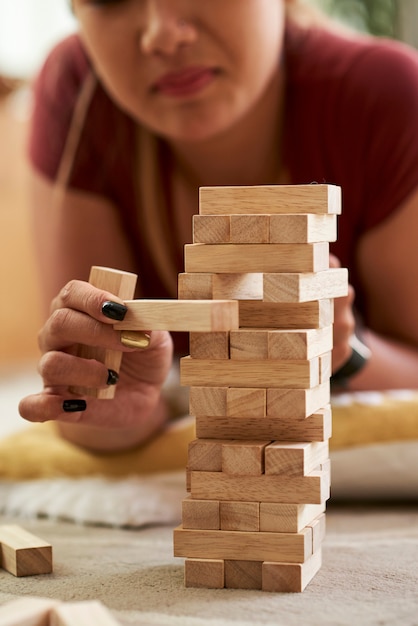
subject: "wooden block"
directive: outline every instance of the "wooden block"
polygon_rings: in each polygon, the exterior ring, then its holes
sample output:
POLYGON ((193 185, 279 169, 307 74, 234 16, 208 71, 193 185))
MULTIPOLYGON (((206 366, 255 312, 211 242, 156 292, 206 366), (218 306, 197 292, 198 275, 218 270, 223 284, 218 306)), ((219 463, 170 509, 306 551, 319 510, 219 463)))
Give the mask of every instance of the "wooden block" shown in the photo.
POLYGON ((266 389, 266 417, 291 418, 305 418, 311 415, 330 402, 330 383, 329 380, 311 389, 266 389))
POLYGON ((277 502, 299 504, 321 504, 329 498, 329 476, 327 472, 320 470, 316 470, 305 476, 288 476, 282 477, 269 475, 253 476, 239 476, 217 472, 206 472, 200 471, 191 473, 191 495, 193 499, 232 501, 277 502))
POLYGON ((231 331, 230 336, 230 358, 236 360, 262 360, 268 359, 268 353, 269 331, 264 329, 242 329, 235 331, 231 331))
POLYGON ((238 360, 193 359, 188 356, 180 359, 180 376, 181 384, 185 386, 236 387, 253 387, 270 388, 274 387, 287 388, 310 388, 319 385, 319 358, 303 361, 284 361, 262 360, 236 361, 238 360))
POLYGON ((262 244, 269 243, 270 219, 270 215, 230 215, 230 239, 231 243, 240 244, 262 244))
POLYGON ((300 533, 276 533, 221 531, 189 530, 180 526, 174 530, 174 556, 180 557, 234 560, 265 561, 280 561, 302 563, 312 554, 312 529, 308 527, 303 529, 300 533))
POLYGON ((225 588, 234 589, 239 589, 262 590, 262 561, 248 561, 226 560, 225 563, 225 588))
POLYGON ((272 442, 268 441, 250 441, 233 441, 222 444, 222 472, 228 474, 235 476, 261 476, 264 472, 264 456, 266 447, 272 442))
POLYGON ((245 531, 260 532, 260 507, 258 502, 231 502, 225 501, 220 503, 220 530, 239 531, 245 531))
POLYGON ((201 437, 224 439, 240 439, 244 440, 259 437, 273 440, 302 441, 324 441, 331 437, 332 427, 331 411, 329 407, 321 410, 306 418, 235 418, 208 416, 196 416, 196 436, 201 437))
POLYGON ((188 468, 192 471, 198 471, 202 470, 207 471, 222 471, 222 446, 224 442, 222 440, 206 439, 195 439, 189 443, 188 450, 188 468))
POLYGON ((185 586, 188 587, 214 589, 224 588, 224 561, 221 559, 192 559, 186 558, 185 563, 185 586))
POLYGON ((331 325, 326 327, 317 329, 295 330, 281 330, 269 331, 268 336, 268 358, 284 360, 287 359, 301 360, 314 358, 332 350, 333 344, 333 330, 331 325))
MULTIPOLYGON (((97 266, 93 266, 90 271, 89 282, 94 286, 100 289, 105 290, 125 301, 134 297, 137 280, 137 275, 127 272, 97 266)), ((123 353, 119 351, 109 350, 94 346, 80 345, 78 348, 77 355, 82 358, 89 359, 94 359, 105 364, 107 368, 119 372, 123 353)), ((70 387, 73 394, 80 395, 92 396, 101 399, 111 399, 115 396, 116 386, 112 385, 102 389, 97 389, 78 387, 70 387)))
POLYGON ((182 273, 178 275, 178 300, 208 300, 213 298, 212 292, 213 290, 213 274, 207 273, 182 273))
POLYGON ((306 214, 294 214, 270 215, 270 222, 269 239, 270 243, 301 243, 332 242, 337 240, 337 216, 334 214, 326 214, 322 215, 305 213, 306 214))
POLYGON ((304 303, 261 302, 250 299, 246 301, 239 301, 239 327, 264 328, 297 329, 320 328, 328 326, 333 323, 333 303, 331 299, 319 300, 315 300, 304 303))
POLYGON ((265 474, 270 475, 276 475, 297 476, 306 475, 315 470, 322 462, 326 461, 329 455, 329 450, 328 441, 323 442, 273 442, 265 448, 265 474))
POLYGON ((50 626, 91 626, 95 624, 102 626, 120 626, 120 623, 114 618, 110 612, 100 601, 93 600, 89 601, 74 602, 62 604, 53 609, 51 616, 50 626))
POLYGON ((125 302, 129 309, 124 320, 113 325, 116 330, 154 330, 210 332, 223 331, 238 328, 238 303, 234 300, 133 300, 125 302))
POLYGON ((347 295, 348 289, 348 272, 346 268, 331 268, 321 271, 311 272, 307 269, 307 273, 264 273, 263 292, 263 300, 267 302, 298 303, 310 301, 341 297, 347 295))
POLYGON ((227 387, 203 387, 191 386, 189 394, 189 410, 190 414, 196 416, 200 415, 225 416, 227 412, 227 387))
POLYGON ((0 607, 0 622, 1 626, 50 626, 50 615, 52 608, 59 604, 54 600, 49 598, 33 597, 24 597, 8 602, 0 607))
POLYGON ((299 532, 321 514, 325 511, 326 503, 314 504, 286 504, 280 503, 260 502, 260 531, 275 532, 299 532))
POLYGON ((326 516, 324 512, 315 519, 306 525, 312 528, 312 548, 314 553, 320 550, 326 535, 326 516))
POLYGON ((259 273, 244 273, 230 274, 227 273, 223 274, 213 274, 212 297, 216 299, 258 300, 262 301, 263 297, 263 274, 259 273))
POLYGON ((252 359, 299 360, 308 360, 332 350, 333 342, 332 326, 330 325, 324 328, 316 329, 294 330, 295 329, 280 330, 254 329, 242 328, 230 332, 230 355, 231 359, 243 360, 252 359))
POLYGON ((4 525, 0 527, 0 545, 1 567, 17 577, 42 574, 48 574, 52 572, 52 546, 48 543, 17 525, 4 525))
POLYGON ((322 555, 321 550, 315 553, 303 563, 296 564, 292 563, 277 563, 265 561, 262 566, 262 590, 269 592, 302 592, 311 581, 320 569, 322 562, 322 555))
POLYGON ((341 188, 333 185, 314 184, 316 185, 284 185, 201 187, 199 191, 199 214, 204 215, 229 214, 257 214, 298 213, 341 214, 341 188))
POLYGON ((221 415, 229 417, 260 417, 262 418, 266 416, 266 389, 258 388, 235 388, 231 387, 226 389, 226 411, 221 415))
POLYGON ((190 355, 192 358, 201 359, 229 359, 229 331, 222 331, 220 332, 203 333, 195 332, 190 333, 189 341, 190 355))
POLYGON ((219 501, 199 500, 188 497, 182 501, 182 524, 184 528, 193 529, 219 530, 221 528, 220 523, 220 505, 219 501))
POLYGON ((200 244, 186 244, 184 249, 185 271, 201 273, 210 268, 215 273, 256 273, 261 272, 265 273, 288 272, 320 272, 329 269, 329 243, 316 243, 314 244, 216 244, 212 245, 200 244))
POLYGON ((331 350, 319 356, 319 376, 320 384, 326 384, 329 380, 332 374, 332 354, 331 350))
POLYGON ((193 243, 203 243, 208 244, 229 243, 231 240, 231 236, 230 229, 231 221, 229 215, 218 215, 214 216, 210 215, 200 216, 202 215, 193 215, 193 243))

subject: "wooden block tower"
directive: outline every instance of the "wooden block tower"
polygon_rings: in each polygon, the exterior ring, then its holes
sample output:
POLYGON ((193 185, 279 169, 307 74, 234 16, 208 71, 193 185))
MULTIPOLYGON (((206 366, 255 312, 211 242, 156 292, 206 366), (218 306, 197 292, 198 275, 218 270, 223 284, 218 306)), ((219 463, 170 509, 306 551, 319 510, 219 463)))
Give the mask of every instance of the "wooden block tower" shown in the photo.
POLYGON ((185 246, 185 272, 179 276, 179 300, 238 300, 239 329, 190 333, 190 355, 181 360, 181 383, 190 387, 190 413, 196 417, 196 439, 190 443, 188 461, 188 496, 183 503, 182 525, 174 531, 174 555, 185 559, 185 584, 192 587, 260 589, 267 591, 302 591, 321 567, 321 546, 325 531, 325 509, 330 490, 330 468, 328 442, 331 432, 330 386, 333 310, 333 299, 347 294, 347 269, 329 269, 329 242, 336 240, 336 219, 341 210, 341 190, 336 186, 316 185, 201 188, 199 214, 194 217, 192 244, 185 246))

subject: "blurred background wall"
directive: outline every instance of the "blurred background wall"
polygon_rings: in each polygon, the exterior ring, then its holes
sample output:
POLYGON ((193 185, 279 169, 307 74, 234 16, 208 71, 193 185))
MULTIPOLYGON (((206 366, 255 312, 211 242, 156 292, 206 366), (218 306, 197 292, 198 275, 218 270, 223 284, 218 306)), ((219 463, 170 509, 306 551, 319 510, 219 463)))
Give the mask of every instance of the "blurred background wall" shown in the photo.
MULTIPOLYGON (((75 29, 75 23, 69 8, 69 0, 0 0, 0 261, 0 281, 2 296, 0 308, 0 369, 10 369, 17 363, 25 363, 38 357, 36 338, 41 321, 36 271, 33 263, 26 192, 27 167, 25 154, 30 100, 28 85, 48 51, 59 39, 75 29)), ((418 48, 418 0, 312 0, 334 17, 350 24, 360 30, 404 40, 418 48)))

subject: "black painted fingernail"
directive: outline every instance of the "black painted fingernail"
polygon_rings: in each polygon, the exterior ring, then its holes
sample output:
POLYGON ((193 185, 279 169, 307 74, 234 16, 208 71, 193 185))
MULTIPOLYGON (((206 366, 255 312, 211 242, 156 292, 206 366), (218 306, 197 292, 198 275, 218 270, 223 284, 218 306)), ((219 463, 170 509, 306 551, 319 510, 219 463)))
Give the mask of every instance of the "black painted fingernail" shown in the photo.
POLYGON ((115 385, 118 383, 119 379, 119 374, 115 371, 109 368, 108 373, 107 385, 115 385))
POLYGON ((127 312, 127 308, 125 305, 110 301, 106 301, 102 307, 102 313, 107 317, 113 320, 120 321, 124 319, 127 312))
POLYGON ((65 400, 63 403, 63 410, 68 413, 79 412, 85 411, 87 407, 87 404, 85 400, 73 399, 75 400, 65 400))

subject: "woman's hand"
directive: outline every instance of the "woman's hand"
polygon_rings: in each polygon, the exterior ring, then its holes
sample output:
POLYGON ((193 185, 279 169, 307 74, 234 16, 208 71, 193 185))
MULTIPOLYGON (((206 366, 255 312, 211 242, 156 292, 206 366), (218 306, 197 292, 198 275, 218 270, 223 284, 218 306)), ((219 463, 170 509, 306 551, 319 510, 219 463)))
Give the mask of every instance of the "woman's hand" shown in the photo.
MULTIPOLYGON (((334 373, 344 365, 350 357, 352 352, 350 341, 355 331, 355 318, 353 310, 353 306, 355 295, 354 288, 350 285, 348 287, 348 295, 334 300, 334 316, 333 335, 332 370, 334 373)), ((330 255, 330 267, 340 267, 341 265, 338 259, 334 255, 330 255)))
MULTIPOLYGON (((51 315, 39 333, 39 344, 43 355, 39 364, 39 370, 45 387, 41 393, 25 397, 19 405, 19 411, 25 419, 35 422, 54 420, 63 424, 77 424, 86 427, 94 427, 98 448, 111 448, 118 437, 115 428, 120 434, 126 433, 126 443, 118 442, 117 447, 135 444, 151 435, 167 418, 160 392, 171 365, 173 349, 170 333, 163 331, 154 331, 149 334, 149 347, 137 349, 123 345, 121 341, 121 332, 113 330, 114 312, 122 318, 125 310, 124 302, 108 292, 96 288, 83 281, 70 281, 53 301, 51 315), (95 360, 82 359, 76 355, 78 343, 124 352, 114 400, 99 400, 94 398, 75 396, 69 391, 69 387, 84 387, 105 388, 112 378, 106 366, 95 360), (105 428, 107 432, 98 436, 97 430, 105 428)), ((85 427, 80 433, 80 443, 88 432, 85 427)), ((89 446, 93 445, 91 438, 87 437, 89 446)), ((79 438, 70 434, 73 440, 79 438)), ((142 332, 142 340, 146 337, 142 332)))

